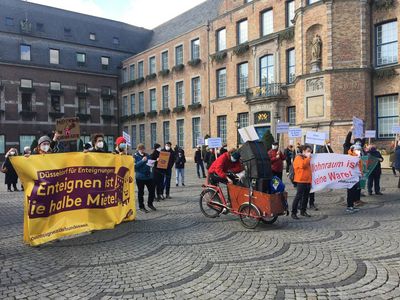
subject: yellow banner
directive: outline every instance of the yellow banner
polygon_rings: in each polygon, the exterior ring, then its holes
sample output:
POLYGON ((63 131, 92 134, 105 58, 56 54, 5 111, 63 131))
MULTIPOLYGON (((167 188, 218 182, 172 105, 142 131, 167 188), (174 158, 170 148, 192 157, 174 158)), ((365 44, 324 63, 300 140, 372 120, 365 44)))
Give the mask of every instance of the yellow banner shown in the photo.
POLYGON ((134 187, 134 162, 131 156, 95 153, 67 153, 63 154, 32 155, 28 158, 24 157, 12 157, 11 161, 25 189, 24 216, 24 241, 33 246, 39 245, 63 237, 95 230, 110 229, 124 221, 131 221, 135 219, 136 215, 134 187))

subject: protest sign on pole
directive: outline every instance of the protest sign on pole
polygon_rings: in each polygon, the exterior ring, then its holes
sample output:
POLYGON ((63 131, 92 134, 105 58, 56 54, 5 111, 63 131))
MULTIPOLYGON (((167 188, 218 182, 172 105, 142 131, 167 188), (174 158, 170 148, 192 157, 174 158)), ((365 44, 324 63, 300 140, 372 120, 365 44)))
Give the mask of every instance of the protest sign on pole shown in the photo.
POLYGON ((25 196, 24 203, 24 241, 32 246, 36 246, 66 236, 103 229, 111 229, 121 222, 134 220, 136 215, 134 185, 134 161, 132 156, 106 154, 98 153, 94 155, 83 153, 48 154, 45 158, 41 155, 33 155, 29 157, 12 157, 12 163, 19 177, 23 183, 25 196))
POLYGON ((326 133, 324 132, 312 132, 310 131, 306 133, 306 144, 310 144, 323 146, 325 145, 326 137, 326 133))
POLYGON ((363 138, 364 136, 364 124, 363 120, 359 119, 360 118, 353 117, 353 138, 363 138))
POLYGON ((360 158, 348 155, 328 153, 329 154, 316 154, 312 155, 311 163, 312 177, 312 187, 311 192, 316 192, 325 189, 345 189, 353 187, 359 180, 361 173, 359 166, 359 162, 360 158))
POLYGON ((222 147, 222 138, 216 137, 218 138, 209 138, 208 141, 208 147, 211 148, 218 148, 222 147))
POLYGON ((392 129, 392 133, 396 134, 400 134, 400 125, 393 125, 392 129))
POLYGON ((204 144, 205 146, 205 142, 204 138, 200 137, 198 138, 197 139, 197 145, 203 146, 204 144))
POLYGON ((302 129, 298 127, 289 127, 289 131, 288 132, 289 138, 301 138, 302 136, 302 129))
POLYGON ((124 137, 126 141, 128 146, 131 146, 131 138, 129 134, 123 131, 123 137, 124 137))
POLYGON ((289 123, 279 122, 277 124, 276 133, 282 134, 290 132, 289 131, 289 123))
POLYGON ((365 133, 365 138, 376 138, 376 130, 366 130, 365 133))
POLYGON ((76 141, 80 136, 80 122, 79 118, 75 117, 71 118, 68 118, 56 119, 56 131, 60 134, 59 139, 59 141, 76 141))

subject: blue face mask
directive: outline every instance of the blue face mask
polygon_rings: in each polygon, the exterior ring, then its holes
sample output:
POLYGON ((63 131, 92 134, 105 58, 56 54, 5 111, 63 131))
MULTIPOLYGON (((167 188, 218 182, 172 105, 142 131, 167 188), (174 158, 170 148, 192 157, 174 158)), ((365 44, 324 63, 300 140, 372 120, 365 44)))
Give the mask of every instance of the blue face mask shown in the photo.
POLYGON ((125 150, 127 147, 128 146, 124 143, 121 143, 119 146, 119 147, 121 150, 125 150))

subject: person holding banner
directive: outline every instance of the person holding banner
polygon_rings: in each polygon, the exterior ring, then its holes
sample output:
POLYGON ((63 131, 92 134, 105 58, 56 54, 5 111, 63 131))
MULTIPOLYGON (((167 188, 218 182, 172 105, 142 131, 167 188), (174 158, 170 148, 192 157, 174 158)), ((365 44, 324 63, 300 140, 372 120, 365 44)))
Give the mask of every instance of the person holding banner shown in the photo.
POLYGON ((301 216, 311 217, 307 212, 306 213, 309 195, 311 188, 312 179, 311 160, 312 149, 308 144, 300 148, 302 154, 297 155, 293 163, 294 175, 294 181, 297 185, 297 190, 295 198, 292 205, 292 212, 291 217, 296 220, 300 218, 297 216, 299 203, 301 203, 301 216))
POLYGON ((123 155, 127 155, 127 143, 125 138, 123 137, 118 137, 116 140, 116 147, 114 153, 116 154, 123 155))
POLYGON ((284 154, 278 149, 279 147, 279 143, 275 141, 272 145, 272 149, 268 151, 268 155, 270 159, 271 163, 271 167, 273 176, 277 176, 280 180, 282 180, 283 168, 283 162, 284 162, 286 158, 284 154))
POLYGON ((379 151, 378 152, 375 145, 370 145, 368 155, 375 157, 379 160, 376 166, 369 176, 368 179, 368 191, 369 195, 372 195, 372 188, 374 185, 374 190, 376 195, 383 195, 380 190, 380 179, 382 171, 381 170, 381 163, 384 159, 379 151))
MULTIPOLYGON (((353 213, 359 211, 359 208, 354 207, 355 203, 359 206, 364 204, 365 203, 361 201, 361 191, 360 182, 357 182, 352 188, 348 189, 347 190, 347 207, 346 211, 350 213, 353 213)), ((361 157, 362 151, 362 146, 358 143, 354 144, 356 145, 352 145, 350 149, 348 154, 352 156, 354 156, 361 157)), ((361 171, 362 173, 362 165, 360 160, 359 165, 361 171)))

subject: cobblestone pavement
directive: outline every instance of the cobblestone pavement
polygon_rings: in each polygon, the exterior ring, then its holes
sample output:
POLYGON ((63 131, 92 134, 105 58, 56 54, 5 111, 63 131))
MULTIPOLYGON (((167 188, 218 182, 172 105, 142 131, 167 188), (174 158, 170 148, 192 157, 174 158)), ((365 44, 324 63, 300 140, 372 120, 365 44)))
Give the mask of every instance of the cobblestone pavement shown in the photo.
MULTIPOLYGON (((192 169, 188 170, 186 187, 172 188, 173 199, 156 203, 158 211, 147 214, 139 213, 136 221, 119 225, 113 230, 107 230, 34 248, 22 244, 23 217, 22 193, 6 193, 2 185, 0 193, 0 299, 253 299, 400 299, 399 275, 400 269, 400 196, 393 175, 385 174, 382 179, 384 196, 374 196, 363 198, 369 203, 358 213, 350 216, 344 212, 344 191, 319 193, 315 197, 320 210, 312 213, 313 218, 296 221, 288 217, 280 217, 274 225, 260 225, 256 230, 247 230, 242 227, 237 217, 229 215, 214 219, 207 219, 200 213, 198 201, 202 180, 197 180, 192 169)), ((292 201, 294 192, 291 188, 288 195, 292 201)))

